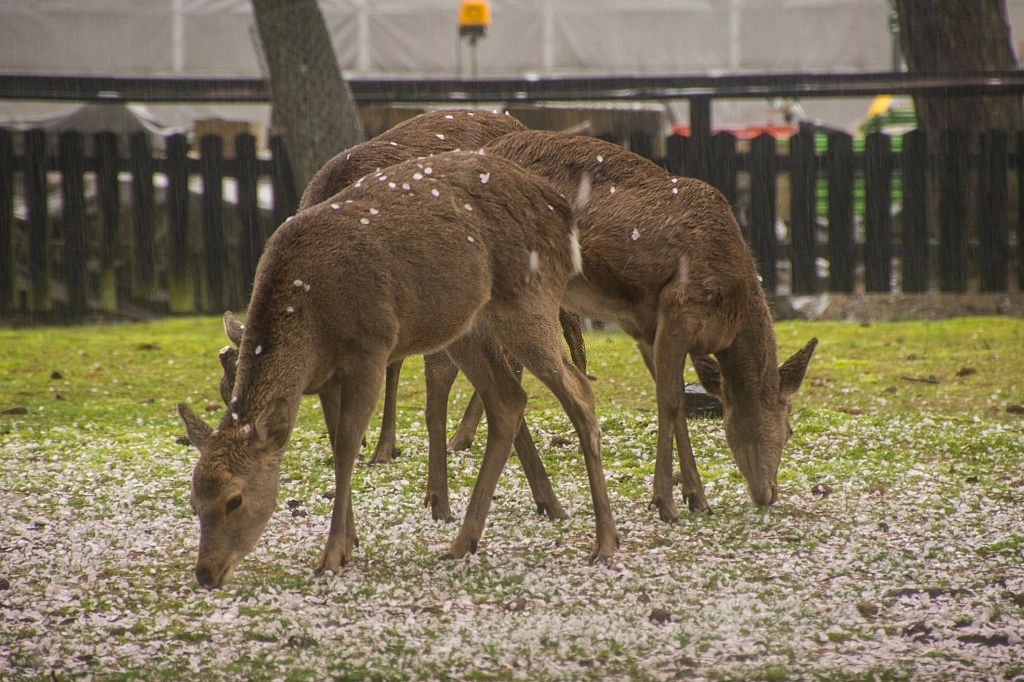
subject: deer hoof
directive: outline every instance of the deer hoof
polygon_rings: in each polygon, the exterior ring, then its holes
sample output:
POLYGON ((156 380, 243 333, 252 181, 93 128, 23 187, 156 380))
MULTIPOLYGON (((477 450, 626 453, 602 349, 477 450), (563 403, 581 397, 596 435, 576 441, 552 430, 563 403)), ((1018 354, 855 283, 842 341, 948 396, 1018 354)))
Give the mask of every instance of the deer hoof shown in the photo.
POLYGON ((707 501, 703 496, 696 493, 683 494, 685 495, 683 497, 690 512, 711 515, 713 512, 707 501))
POLYGON ((590 565, 610 566, 612 562, 612 555, 607 553, 600 552, 596 552, 590 556, 590 565))
POLYGON ((665 503, 665 498, 659 497, 655 497, 649 505, 649 511, 658 511, 661 520, 670 523, 678 523, 679 517, 675 510, 673 505, 665 503))

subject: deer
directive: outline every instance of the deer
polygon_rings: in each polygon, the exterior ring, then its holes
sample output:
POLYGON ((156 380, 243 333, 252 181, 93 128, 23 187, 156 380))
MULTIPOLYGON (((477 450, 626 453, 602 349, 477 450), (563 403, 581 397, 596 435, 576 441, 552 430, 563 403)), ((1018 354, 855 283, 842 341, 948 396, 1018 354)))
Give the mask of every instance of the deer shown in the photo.
MULTIPOLYGON (((324 201, 368 173, 405 160, 456 149, 477 150, 487 142, 507 133, 527 129, 520 121, 509 114, 483 110, 437 110, 423 113, 403 121, 366 142, 340 152, 326 162, 311 180, 304 191, 299 204, 299 210, 324 201)), ((396 362, 387 372, 381 428, 370 462, 384 465, 398 454, 396 428, 397 393, 401 362, 396 362)), ((482 405, 474 393, 456 431, 446 447, 455 451, 469 449, 482 413, 482 405)), ((562 310, 560 317, 564 335, 574 362, 586 373, 586 358, 579 318, 562 310)), ((535 494, 539 507, 547 508, 559 518, 564 515, 552 493, 535 494)), ((239 323, 225 318, 225 329, 229 337, 237 333, 235 328, 239 323)), ((526 456, 533 462, 534 456, 527 452, 526 456)))
POLYGON ((330 199, 299 212, 274 231, 258 264, 227 410, 214 428, 184 403, 177 405, 189 439, 200 453, 192 474, 190 504, 199 518, 199 545, 194 577, 202 587, 219 588, 233 576, 237 564, 258 542, 276 506, 280 468, 303 394, 317 393, 335 425, 330 437, 335 469, 336 490, 327 539, 316 570, 337 572, 352 561, 356 542, 351 483, 354 464, 389 364, 408 355, 444 350, 479 393, 487 416, 486 444, 479 472, 460 529, 445 556, 456 559, 477 551, 494 490, 522 421, 527 395, 502 354, 507 351, 554 392, 576 430, 588 474, 597 534, 590 561, 607 563, 619 545, 601 461, 600 433, 589 379, 564 355, 557 315, 567 282, 582 267, 572 208, 550 183, 499 157, 472 152, 449 152, 396 165, 361 179, 330 199))
MULTIPOLYGON (((510 115, 487 111, 439 110, 424 113, 406 120, 372 139, 335 155, 314 175, 304 192, 299 207, 299 211, 324 201, 365 175, 391 164, 460 147, 476 150, 486 142, 507 133, 527 129, 520 121, 510 115)), ((524 431, 516 436, 515 447, 531 490, 538 514, 546 514, 550 520, 565 519, 567 515, 553 490, 528 429, 524 426, 524 431)), ((380 432, 370 463, 385 464, 398 453, 396 432, 397 388, 402 361, 398 360, 388 367, 385 383, 383 414, 380 432)), ((465 450, 470 447, 483 412, 482 403, 474 392, 453 436, 446 442, 445 425, 428 430, 429 447, 438 452, 465 450)), ((228 310, 223 319, 226 334, 235 347, 224 347, 218 356, 224 369, 220 390, 225 402, 229 399, 234 379, 234 365, 243 328, 241 322, 228 310)), ((558 318, 574 364, 586 373, 586 354, 579 317, 560 309, 558 318)), ((439 496, 433 492, 436 485, 428 487, 425 499, 435 520, 454 521, 446 492, 439 496)), ((335 426, 327 415, 336 413, 336 404, 329 402, 323 405, 329 434, 335 426)), ((431 402, 429 409, 447 415, 447 404, 437 405, 431 402)), ((447 401, 448 391, 435 397, 447 401)))
MULTIPOLYGON (((682 496, 691 512, 711 512, 693 453, 684 406, 684 367, 689 354, 704 388, 722 401, 725 437, 734 460, 745 479, 750 499, 756 506, 769 506, 778 500, 777 474, 784 447, 791 434, 789 410, 818 342, 814 338, 779 366, 773 322, 753 257, 727 201, 720 192, 700 180, 674 176, 656 164, 617 145, 594 138, 543 131, 515 131, 486 144, 481 151, 508 159, 549 181, 579 207, 576 214, 583 265, 581 273, 569 281, 561 306, 579 315, 614 322, 636 341, 646 366, 655 381, 657 409, 657 444, 651 510, 657 510, 662 521, 679 521, 673 495, 673 440, 678 447, 682 496)), ((447 394, 455 374, 443 357, 436 357, 427 370, 428 392, 447 394)), ((438 478, 445 462, 430 460, 431 477, 438 478)))

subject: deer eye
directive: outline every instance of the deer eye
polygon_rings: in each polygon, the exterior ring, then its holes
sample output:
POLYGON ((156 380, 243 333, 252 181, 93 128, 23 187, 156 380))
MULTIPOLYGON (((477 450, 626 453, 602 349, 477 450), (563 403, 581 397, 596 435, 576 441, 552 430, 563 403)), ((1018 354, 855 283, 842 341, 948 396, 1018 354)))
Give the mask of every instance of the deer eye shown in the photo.
POLYGON ((240 494, 232 497, 227 501, 226 506, 226 514, 229 514, 237 509, 241 506, 243 500, 240 494))

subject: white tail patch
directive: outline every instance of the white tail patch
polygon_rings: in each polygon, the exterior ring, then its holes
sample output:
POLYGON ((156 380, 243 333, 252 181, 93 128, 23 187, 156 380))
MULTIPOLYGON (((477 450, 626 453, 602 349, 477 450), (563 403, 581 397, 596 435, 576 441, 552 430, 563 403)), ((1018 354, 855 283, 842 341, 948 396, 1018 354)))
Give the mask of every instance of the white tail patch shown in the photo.
POLYGON ((574 211, 580 211, 589 201, 592 188, 591 178, 589 173, 583 173, 580 178, 575 200, 574 205, 574 211))
POLYGON ((529 253, 529 267, 531 271, 535 273, 539 271, 540 264, 539 259, 539 253, 535 250, 531 250, 529 253))
POLYGON ((679 261, 678 278, 680 286, 684 286, 688 283, 689 277, 689 263, 687 255, 681 255, 679 261))
POLYGON ((583 268, 582 257, 579 242, 579 235, 578 230, 574 224, 570 233, 570 238, 571 258, 575 274, 582 274, 583 268))

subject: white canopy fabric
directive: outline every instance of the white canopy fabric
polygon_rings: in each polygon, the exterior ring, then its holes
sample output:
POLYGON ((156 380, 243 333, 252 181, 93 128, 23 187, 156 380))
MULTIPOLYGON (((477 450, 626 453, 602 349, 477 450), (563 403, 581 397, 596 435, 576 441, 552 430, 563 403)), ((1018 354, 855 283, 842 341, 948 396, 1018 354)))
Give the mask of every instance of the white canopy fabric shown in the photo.
MULTIPOLYGON (((491 0, 492 24, 472 60, 468 43, 459 41, 456 23, 460 0, 319 0, 341 68, 352 74, 405 76, 469 74, 473 62, 482 76, 537 74, 659 74, 887 70, 893 63, 889 0, 491 0)), ((263 73, 250 0, 0 0, 0 73, 145 76, 250 77, 263 73)), ((868 100, 825 102, 809 99, 803 103, 809 115, 847 128, 864 114, 868 100)), ((718 101, 712 111, 715 122, 744 121, 766 124, 773 115, 766 102, 718 101)), ((165 126, 188 125, 187 116, 236 118, 228 104, 203 107, 149 107, 165 126)), ((0 99, 0 122, 23 116, 28 105, 33 113, 50 113, 67 104, 27 105, 0 99)), ((1024 0, 1008 0, 1011 27, 1024 31, 1024 0)), ((265 106, 244 109, 246 119, 266 121, 265 106)), ((685 106, 672 108, 674 120, 685 120, 685 106)))

